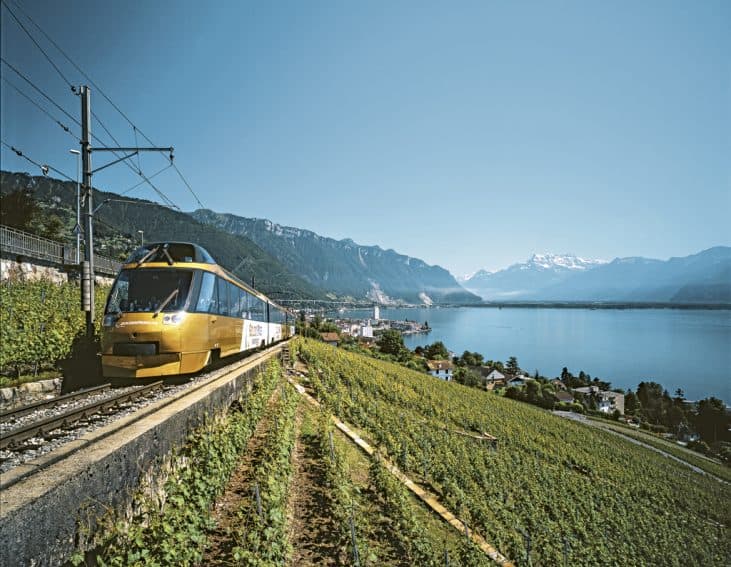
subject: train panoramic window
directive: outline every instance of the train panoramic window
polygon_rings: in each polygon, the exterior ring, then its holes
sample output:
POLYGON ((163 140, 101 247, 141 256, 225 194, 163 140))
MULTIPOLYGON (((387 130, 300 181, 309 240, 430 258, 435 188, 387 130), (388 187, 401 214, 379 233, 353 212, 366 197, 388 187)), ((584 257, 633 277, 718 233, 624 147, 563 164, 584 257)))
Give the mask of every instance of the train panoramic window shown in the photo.
POLYGON ((192 270, 141 269, 141 270, 123 270, 116 281, 107 306, 107 313, 128 312, 144 312, 155 311, 170 296, 162 311, 169 312, 184 309, 192 278, 192 270))
POLYGON ((235 312, 231 314, 240 318, 245 316, 247 308, 247 293, 243 290, 239 288, 234 288, 236 289, 237 299, 235 312))
POLYGON ((257 321, 266 321, 266 313, 265 302, 257 297, 253 296, 251 298, 251 319, 257 321))
POLYGON ((216 302, 216 279, 214 274, 206 272, 202 274, 200 290, 195 311, 202 312, 214 312, 213 308, 216 302))
POLYGON ((227 281, 221 278, 217 278, 218 286, 218 297, 219 301, 218 312, 220 315, 227 316, 229 315, 229 308, 228 289, 229 285, 227 281))

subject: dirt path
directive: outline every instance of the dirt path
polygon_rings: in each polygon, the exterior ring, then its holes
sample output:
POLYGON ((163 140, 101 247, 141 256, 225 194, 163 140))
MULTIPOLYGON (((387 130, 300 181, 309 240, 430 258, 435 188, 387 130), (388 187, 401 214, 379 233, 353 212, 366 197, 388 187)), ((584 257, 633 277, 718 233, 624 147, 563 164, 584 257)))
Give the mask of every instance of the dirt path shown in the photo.
POLYGON ((314 415, 302 403, 297 410, 298 433, 293 454, 294 469, 290 491, 289 515, 290 523, 290 539, 293 550, 291 566, 344 565, 339 556, 337 527, 331 517, 329 491, 325 477, 325 469, 319 454, 319 443, 313 424, 314 415))
POLYGON ((279 397, 280 388, 276 388, 268 401, 262 417, 259 422, 236 469, 233 473, 225 491, 215 504, 210 517, 216 526, 208 535, 208 545, 201 564, 205 566, 230 565, 235 564, 231 555, 232 550, 236 545, 230 534, 239 523, 238 512, 252 499, 252 476, 257 464, 261 459, 267 434, 270 427, 272 415, 271 409, 279 397))

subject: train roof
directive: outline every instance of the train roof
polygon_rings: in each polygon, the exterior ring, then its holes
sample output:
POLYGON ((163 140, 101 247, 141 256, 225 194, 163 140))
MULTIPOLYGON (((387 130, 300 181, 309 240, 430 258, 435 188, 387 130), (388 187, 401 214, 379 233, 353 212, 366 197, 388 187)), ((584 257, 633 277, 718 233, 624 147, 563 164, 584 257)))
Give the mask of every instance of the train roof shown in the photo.
POLYGON ((221 266, 216 261, 208 251, 198 244, 187 242, 164 242, 151 242, 139 247, 125 260, 124 264, 158 263, 171 261, 177 263, 187 263, 210 264, 215 265, 217 270, 219 270, 229 278, 248 291, 263 300, 281 309, 286 309, 244 282, 232 273, 221 266))
POLYGON ((216 264, 215 260, 207 250, 198 244, 187 242, 150 242, 136 249, 125 262, 125 264, 136 263, 142 261, 153 263, 154 262, 164 262, 168 261, 168 255, 173 262, 192 263, 216 264))

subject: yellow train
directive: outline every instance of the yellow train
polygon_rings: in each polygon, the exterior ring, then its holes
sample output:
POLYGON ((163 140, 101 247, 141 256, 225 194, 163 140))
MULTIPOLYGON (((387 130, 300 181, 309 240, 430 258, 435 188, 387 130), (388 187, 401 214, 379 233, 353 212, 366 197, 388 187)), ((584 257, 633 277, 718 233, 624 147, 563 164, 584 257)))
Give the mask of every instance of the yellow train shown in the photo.
POLYGON ((175 242, 154 242, 137 249, 125 263, 116 279, 107 301, 103 322, 102 341, 102 365, 104 377, 113 378, 137 378, 183 374, 199 371, 215 359, 261 347, 289 337, 294 331, 294 321, 290 313, 219 266, 205 249, 195 244, 175 242))

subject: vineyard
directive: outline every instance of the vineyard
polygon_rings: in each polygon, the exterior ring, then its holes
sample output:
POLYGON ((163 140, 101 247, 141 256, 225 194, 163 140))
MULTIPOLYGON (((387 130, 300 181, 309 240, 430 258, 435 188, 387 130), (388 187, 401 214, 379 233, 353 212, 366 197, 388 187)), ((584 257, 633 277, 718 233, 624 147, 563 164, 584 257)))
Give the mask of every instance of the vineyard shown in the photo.
MULTIPOLYGON (((80 293, 78 285, 73 283, 58 284, 45 281, 32 282, 5 282, 0 285, 0 367, 0 385, 3 380, 2 376, 26 374, 55 368, 59 362, 70 355, 74 339, 85 330, 85 316, 80 307, 80 293)), ((96 330, 100 329, 108 288, 97 286, 95 300, 96 330)))
POLYGON ((313 341, 299 340, 296 348, 309 366, 309 384, 315 395, 332 413, 359 428, 364 437, 389 455, 399 467, 439 495, 445 505, 502 552, 519 564, 546 565, 575 564, 726 565, 731 551, 729 531, 731 492, 728 485, 694 472, 681 465, 610 434, 566 421, 531 406, 434 379, 392 364, 352 354, 313 341), (487 433, 498 438, 497 446, 485 445, 463 432, 487 433))
POLYGON ((112 514, 100 520, 100 528, 70 560, 74 565, 178 565, 183 564, 260 566, 294 564, 298 565, 421 566, 486 567, 493 563, 465 537, 419 506, 406 490, 377 459, 363 454, 333 427, 329 412, 309 406, 284 379, 281 366, 275 360, 254 378, 251 390, 244 390, 226 417, 210 422, 191 435, 187 444, 170 460, 167 476, 139 489, 132 506, 133 516, 124 518, 112 514), (295 453, 295 444, 302 445, 320 474, 306 481, 295 453), (315 491, 317 505, 295 508, 292 500, 315 491))

